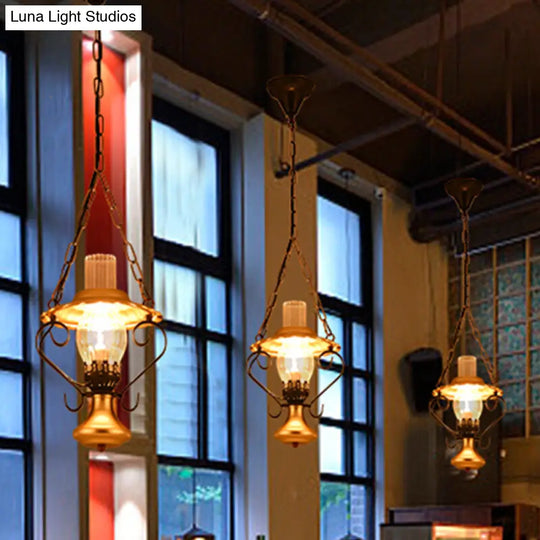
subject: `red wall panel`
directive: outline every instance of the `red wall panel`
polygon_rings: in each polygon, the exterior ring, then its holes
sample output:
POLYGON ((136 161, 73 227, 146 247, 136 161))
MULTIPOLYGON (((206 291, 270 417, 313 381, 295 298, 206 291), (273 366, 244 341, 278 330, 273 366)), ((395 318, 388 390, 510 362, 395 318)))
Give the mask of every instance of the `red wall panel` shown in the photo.
POLYGON ((89 466, 89 540, 114 540, 114 466, 112 462, 90 461, 89 466))

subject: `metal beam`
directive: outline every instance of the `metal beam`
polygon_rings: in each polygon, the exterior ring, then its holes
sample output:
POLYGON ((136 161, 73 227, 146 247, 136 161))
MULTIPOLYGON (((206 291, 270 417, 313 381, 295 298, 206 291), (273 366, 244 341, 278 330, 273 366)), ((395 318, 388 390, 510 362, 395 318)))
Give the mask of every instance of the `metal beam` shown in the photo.
MULTIPOLYGON (((507 204, 491 208, 481 212, 471 214, 470 219, 471 224, 480 225, 484 225, 498 221, 502 219, 508 220, 509 216, 520 215, 534 211, 540 207, 540 194, 533 197, 522 198, 507 204)), ((419 225, 413 220, 412 224, 409 230, 412 237, 419 242, 429 242, 449 235, 460 231, 462 225, 460 220, 457 219, 450 222, 442 223, 438 225, 429 225, 425 226, 419 225)), ((423 214, 418 213, 419 217, 423 214)))
MULTIPOLYGON (((310 29, 306 28, 286 13, 277 9, 264 0, 228 0, 233 4, 258 18, 290 40, 295 43, 320 60, 342 71, 359 86, 405 115, 425 123, 426 128, 432 131, 443 139, 482 161, 488 163, 506 175, 533 186, 540 187, 540 180, 521 171, 496 154, 470 139, 437 117, 426 112, 425 107, 417 104, 409 97, 389 84, 363 65, 323 39, 310 28, 319 30, 326 25, 314 17, 308 12, 310 29)), ((355 55, 366 54, 365 50, 339 34, 334 29, 329 29, 330 38, 342 46, 349 45, 355 55)), ((461 127, 477 133, 482 131, 452 111, 454 120, 460 119, 461 127)), ((275 0, 295 7, 295 11, 306 11, 290 0, 275 0)), ((501 152, 506 150, 503 144, 495 141, 501 152)), ((434 97, 424 92, 430 97, 431 102, 439 103, 434 97)), ((400 78, 405 79, 410 87, 412 83, 399 74, 400 78)), ((383 63, 384 69, 390 69, 383 63)))
POLYGON ((443 114, 485 143, 500 152, 504 152, 507 148, 500 142, 431 94, 411 81, 400 72, 381 60, 367 49, 360 46, 352 40, 346 37, 293 0, 273 0, 284 7, 288 11, 294 14, 310 28, 315 28, 330 41, 349 51, 353 60, 359 60, 361 65, 365 65, 372 76, 376 70, 379 81, 385 81, 378 75, 382 74, 396 86, 402 88, 416 99, 422 103, 422 110, 428 106, 433 107, 432 113, 443 114))
MULTIPOLYGON (((297 164, 296 169, 298 171, 333 157, 337 155, 363 146, 412 126, 418 123, 414 120, 409 118, 403 118, 393 122, 379 127, 372 131, 362 134, 347 141, 341 143, 329 149, 302 161, 297 164)), ((289 170, 279 170, 275 172, 276 178, 283 178, 289 174, 289 170)))

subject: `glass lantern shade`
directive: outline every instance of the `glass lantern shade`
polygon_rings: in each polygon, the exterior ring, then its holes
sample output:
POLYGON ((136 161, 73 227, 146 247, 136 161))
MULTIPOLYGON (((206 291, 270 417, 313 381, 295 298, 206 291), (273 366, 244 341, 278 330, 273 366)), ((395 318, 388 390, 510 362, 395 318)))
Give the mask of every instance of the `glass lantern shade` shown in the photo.
POLYGON ((468 355, 458 357, 458 375, 447 385, 440 387, 436 392, 447 400, 453 402, 453 409, 458 421, 469 420, 478 421, 481 415, 483 408, 483 402, 493 397, 502 395, 502 391, 498 387, 487 384, 477 375, 476 357, 468 355))
POLYGON ((80 321, 76 331, 76 340, 77 348, 82 359, 85 364, 108 362, 112 364, 115 363, 120 363, 127 347, 127 332, 124 326, 118 323, 116 319, 109 317, 106 313, 102 316, 97 316, 93 313, 86 313, 82 320, 80 321))

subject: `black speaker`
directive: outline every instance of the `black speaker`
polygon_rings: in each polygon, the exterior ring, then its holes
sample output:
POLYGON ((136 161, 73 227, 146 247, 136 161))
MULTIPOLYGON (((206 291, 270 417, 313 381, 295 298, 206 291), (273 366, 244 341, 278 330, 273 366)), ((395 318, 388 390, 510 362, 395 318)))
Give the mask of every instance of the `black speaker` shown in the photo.
POLYGON ((413 351, 406 355, 403 360, 405 384, 405 389, 408 396, 411 407, 415 412, 427 412, 429 409, 429 402, 432 396, 432 392, 441 374, 442 368, 442 357, 439 350, 432 348, 421 348, 413 351))

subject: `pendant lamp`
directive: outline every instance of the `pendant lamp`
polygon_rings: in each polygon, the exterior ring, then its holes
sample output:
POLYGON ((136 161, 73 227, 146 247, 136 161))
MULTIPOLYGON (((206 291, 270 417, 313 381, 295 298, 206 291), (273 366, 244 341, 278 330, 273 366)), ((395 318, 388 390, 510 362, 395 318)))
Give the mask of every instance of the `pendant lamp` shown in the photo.
POLYGON ((79 411, 86 402, 89 417, 73 431, 74 438, 84 446, 101 451, 122 445, 131 438, 130 430, 119 421, 117 414, 119 405, 128 411, 135 410, 123 404, 128 391, 164 354, 166 347, 166 334, 159 324, 162 319, 161 313, 154 309, 154 302, 146 287, 143 273, 133 246, 128 240, 110 188, 104 174, 103 138, 105 121, 100 108, 104 91, 102 73, 103 46, 100 31, 96 31, 93 43, 93 53, 96 69, 93 85, 95 98, 95 150, 94 169, 88 189, 84 197, 72 242, 68 245, 60 276, 46 310, 41 315, 41 324, 36 335, 36 347, 40 357, 72 386, 81 398, 75 407, 69 406, 64 394, 65 407, 74 412, 79 411), (110 254, 92 254, 85 258, 85 288, 77 293, 70 302, 63 302, 64 287, 76 258, 97 192, 101 186, 113 226, 120 234, 127 263, 140 291, 142 303, 133 302, 127 294, 116 287, 116 257, 110 254), (121 366, 130 335, 134 345, 145 347, 149 342, 152 328, 163 334, 163 349, 141 372, 119 390, 121 366), (48 338, 55 346, 62 347, 67 345, 74 330, 77 349, 84 366, 84 381, 77 381, 68 375, 48 357, 45 351, 45 343, 48 338))
POLYGON ((463 302, 449 351, 448 357, 430 402, 430 412, 440 425, 444 427, 449 435, 449 445, 461 444, 461 451, 451 459, 451 463, 456 469, 468 471, 477 470, 485 465, 485 460, 477 451, 476 446, 481 445, 487 432, 502 419, 505 407, 502 390, 496 385, 496 371, 487 354, 480 340, 480 334, 472 313, 470 299, 470 250, 469 211, 482 189, 482 183, 476 179, 460 178, 447 182, 445 188, 449 196, 454 199, 461 216, 463 252, 462 267, 462 280, 463 302), (468 352, 456 358, 456 351, 467 326, 480 354, 480 360, 487 374, 487 382, 478 376, 477 368, 478 359, 468 352), (495 411, 498 407, 500 412, 493 421, 483 429, 481 423, 482 410, 495 411), (450 423, 445 419, 445 413, 452 409, 455 420, 450 423), (448 381, 450 374, 456 371, 456 375, 448 381))
POLYGON ((192 510, 192 527, 182 535, 179 538, 182 540, 215 540, 215 535, 204 530, 200 528, 196 525, 197 520, 196 517, 197 502, 196 481, 196 468, 193 469, 192 482, 193 505, 192 510))
POLYGON ((319 418, 323 412, 318 413, 312 410, 318 399, 343 375, 344 363, 339 353, 340 349, 331 330, 308 264, 300 247, 297 237, 296 119, 303 104, 313 91, 314 85, 308 78, 297 75, 275 77, 268 82, 267 89, 271 97, 279 103, 290 132, 291 144, 291 165, 289 171, 290 197, 289 204, 289 236, 276 281, 275 287, 269 299, 262 324, 251 347, 251 353, 247 360, 247 374, 279 405, 279 412, 270 416, 278 418, 285 409, 288 415, 285 424, 273 435, 279 440, 294 447, 311 442, 317 438, 317 434, 306 424, 304 415, 306 410, 314 417, 319 418), (285 279, 286 270, 292 256, 296 256, 313 301, 312 307, 319 319, 324 332, 321 338, 307 324, 307 303, 296 299, 285 300, 282 307, 282 327, 272 336, 267 336, 267 326, 276 306, 279 291, 285 279), (336 357, 340 362, 340 369, 330 384, 310 399, 310 381, 316 368, 329 369, 335 361, 336 357), (255 366, 266 372, 270 367, 276 370, 281 380, 281 395, 277 394, 255 376, 254 371, 255 366))

